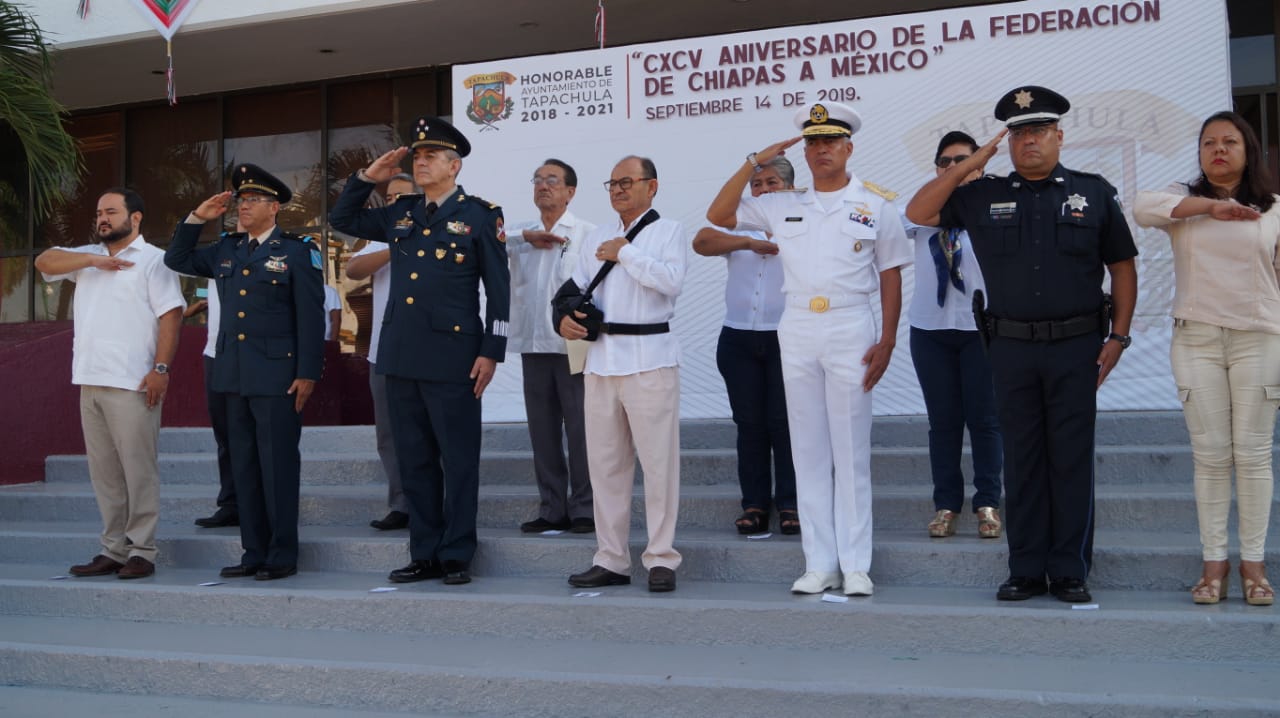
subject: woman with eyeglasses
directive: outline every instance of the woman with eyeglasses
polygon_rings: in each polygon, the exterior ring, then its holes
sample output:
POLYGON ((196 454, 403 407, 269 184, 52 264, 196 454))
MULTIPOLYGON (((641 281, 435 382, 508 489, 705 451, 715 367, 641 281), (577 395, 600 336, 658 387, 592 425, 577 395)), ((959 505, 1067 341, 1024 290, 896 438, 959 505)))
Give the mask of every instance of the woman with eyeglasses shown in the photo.
POLYGON ((1235 469, 1241 582, 1247 604, 1272 606, 1275 594, 1265 575, 1263 559, 1273 493, 1272 440, 1280 394, 1280 200, 1263 160, 1259 140, 1247 122, 1235 112, 1218 112, 1203 122, 1199 137, 1200 175, 1188 184, 1175 184, 1159 192, 1139 192, 1133 213, 1139 225, 1163 229, 1171 237, 1175 280, 1171 363, 1193 450, 1194 480, 1203 561, 1201 578, 1190 591, 1195 604, 1215 604, 1225 597, 1229 574, 1227 526, 1232 493, 1231 474, 1235 469))
MULTIPOLYGON (((925 402, 929 425, 929 449, 935 513, 927 528, 930 537, 943 538, 954 535, 965 496, 965 482, 961 467, 963 435, 967 425, 972 450, 974 492, 971 504, 978 521, 977 530, 981 538, 999 538, 1003 529, 999 513, 1003 459, 1002 444, 990 369, 972 311, 973 292, 984 288, 983 278, 964 229, 918 226, 904 219, 907 234, 915 241, 915 291, 909 310, 911 356, 925 402)), ((972 137, 962 131, 952 131, 943 136, 936 150, 934 163, 938 176, 970 157, 979 147, 972 137)), ((963 183, 976 179, 981 170, 975 170, 963 183)))

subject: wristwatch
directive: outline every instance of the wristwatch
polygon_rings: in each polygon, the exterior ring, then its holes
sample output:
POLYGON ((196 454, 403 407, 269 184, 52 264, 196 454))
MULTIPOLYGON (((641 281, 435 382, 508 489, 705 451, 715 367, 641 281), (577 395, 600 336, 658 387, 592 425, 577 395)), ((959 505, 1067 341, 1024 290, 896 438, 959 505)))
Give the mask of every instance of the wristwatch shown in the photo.
POLYGON ((156 374, 164 375, 168 374, 169 370, 169 365, 165 363, 158 363, 154 365, 153 370, 156 374))
POLYGON ((1123 349, 1127 349, 1130 347, 1132 340, 1131 336, 1118 334, 1113 332, 1109 335, 1108 340, 1112 339, 1118 341, 1123 349))
POLYGON ((763 169, 761 165, 757 162, 756 157, 757 152, 752 152, 747 155, 746 159, 751 166, 752 166, 753 172, 759 172, 763 169))

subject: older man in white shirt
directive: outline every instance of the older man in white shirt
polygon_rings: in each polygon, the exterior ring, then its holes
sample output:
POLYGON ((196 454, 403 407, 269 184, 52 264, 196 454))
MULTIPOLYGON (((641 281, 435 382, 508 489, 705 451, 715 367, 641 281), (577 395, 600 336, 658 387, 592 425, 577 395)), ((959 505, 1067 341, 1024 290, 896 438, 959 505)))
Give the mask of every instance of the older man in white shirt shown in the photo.
MULTIPOLYGON (((588 236, 573 281, 580 288, 586 288, 606 261, 618 264, 593 292, 593 303, 604 315, 598 337, 588 349, 585 367, 585 398, 586 430, 598 547, 591 569, 568 578, 571 586, 592 587, 629 584, 631 564, 628 543, 636 455, 643 469, 648 544, 640 559, 649 573, 649 591, 674 591, 681 556, 673 547, 679 495, 679 345, 669 326, 685 275, 687 238, 681 223, 657 217, 651 206, 658 189, 657 171, 650 159, 630 156, 617 163, 606 186, 620 221, 598 228, 588 236)), ((559 319, 559 333, 567 339, 586 339, 588 313, 576 311, 559 319)))
POLYGON ((99 197, 95 223, 95 244, 72 248, 50 248, 34 262, 47 283, 64 279, 76 282, 72 382, 81 386, 80 409, 91 482, 103 520, 102 551, 86 564, 72 566, 70 572, 78 577, 117 574, 122 579, 147 577, 154 573, 159 484, 157 448, 163 398, 167 391, 169 365, 176 352, 184 302, 177 275, 163 264, 163 251, 145 241, 139 230, 144 208, 142 198, 130 189, 112 188, 99 197))
POLYGON ((507 246, 511 272, 511 327, 507 351, 521 354, 524 397, 540 502, 538 517, 520 525, 523 533, 538 533, 551 530, 590 533, 595 529, 583 410, 584 384, 582 373, 571 373, 565 340, 557 335, 551 313, 551 302, 558 288, 571 277, 578 264, 580 250, 595 225, 577 217, 567 209, 576 192, 577 174, 569 164, 555 158, 546 160, 532 175, 533 198, 541 217, 520 224, 508 233, 507 246), (567 435, 567 462, 563 446, 567 435))

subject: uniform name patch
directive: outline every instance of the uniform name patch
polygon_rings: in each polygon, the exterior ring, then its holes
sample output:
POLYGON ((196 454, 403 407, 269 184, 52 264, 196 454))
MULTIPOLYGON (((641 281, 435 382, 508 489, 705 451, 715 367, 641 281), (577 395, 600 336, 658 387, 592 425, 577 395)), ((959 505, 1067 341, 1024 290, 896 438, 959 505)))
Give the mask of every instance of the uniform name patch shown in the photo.
POLYGON ((803 217, 786 217, 784 221, 787 222, 799 222, 803 221, 803 217))
POLYGON ((1006 216, 1016 213, 1017 202, 1004 202, 1002 203, 992 203, 989 208, 990 216, 995 217, 1006 216))

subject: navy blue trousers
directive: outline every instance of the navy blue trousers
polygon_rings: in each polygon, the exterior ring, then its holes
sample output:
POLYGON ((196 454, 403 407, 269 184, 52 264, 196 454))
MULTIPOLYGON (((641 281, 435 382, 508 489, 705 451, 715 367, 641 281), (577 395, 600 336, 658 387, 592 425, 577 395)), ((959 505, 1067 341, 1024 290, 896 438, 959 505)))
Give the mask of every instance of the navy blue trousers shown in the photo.
POLYGON ((294 409, 295 397, 290 395, 270 396, 242 396, 238 394, 221 394, 225 398, 230 454, 235 485, 243 549, 242 564, 248 566, 266 564, 283 567, 296 566, 298 557, 298 534, 301 415, 294 409))
POLYGON ((990 367, 977 330, 926 330, 910 327, 910 352, 925 402, 929 423, 929 448, 935 510, 961 511, 964 502, 965 484, 961 466, 963 437, 966 426, 970 436, 974 491, 971 508, 1000 507, 1003 448, 990 367))
POLYGON ((793 466, 777 331, 751 331, 723 327, 717 347, 717 366, 724 379, 737 432, 738 475, 742 494, 742 507, 769 510, 771 503, 778 510, 796 510, 795 470, 793 466))
POLYGON ((237 512, 235 484, 231 464, 228 435, 226 395, 212 389, 213 366, 216 359, 205 355, 203 359, 206 400, 211 427, 215 438, 220 487, 216 503, 219 508, 228 508, 237 512))

